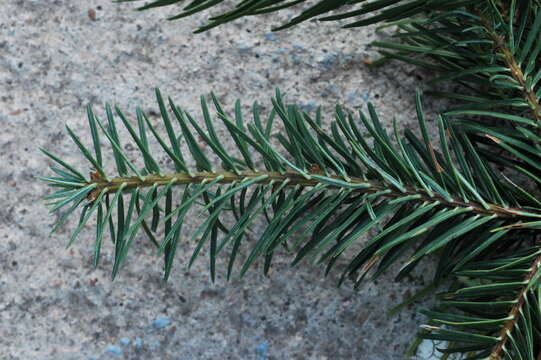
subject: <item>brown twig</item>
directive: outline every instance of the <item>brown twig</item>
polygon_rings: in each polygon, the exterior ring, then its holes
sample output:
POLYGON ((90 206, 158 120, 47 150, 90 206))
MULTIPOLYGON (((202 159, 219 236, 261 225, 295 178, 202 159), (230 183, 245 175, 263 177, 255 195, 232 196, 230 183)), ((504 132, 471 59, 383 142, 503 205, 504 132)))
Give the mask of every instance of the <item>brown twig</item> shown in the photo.
MULTIPOLYGON (((228 172, 199 172, 191 174, 183 173, 178 173, 162 175, 150 175, 140 178, 135 176, 131 177, 118 177, 110 180, 98 179, 91 180, 89 184, 97 184, 90 196, 100 194, 105 188, 107 192, 115 192, 124 183, 124 190, 148 187, 156 185, 161 186, 168 185, 174 178, 174 185, 208 183, 220 177, 219 184, 239 183, 257 178, 265 177, 256 183, 261 184, 268 184, 272 182, 276 184, 282 183, 287 180, 289 185, 300 185, 310 187, 326 183, 314 177, 321 175, 317 173, 310 173, 306 176, 296 172, 267 172, 243 171, 238 173, 228 172)), ((500 218, 514 218, 529 217, 524 214, 532 211, 517 208, 505 207, 494 204, 483 204, 475 202, 467 202, 455 199, 447 199, 436 193, 429 194, 423 189, 407 187, 402 191, 397 189, 389 191, 392 186, 379 182, 357 178, 351 178, 346 185, 344 179, 337 176, 328 176, 327 179, 341 181, 344 186, 328 184, 330 188, 337 188, 349 186, 356 192, 365 193, 372 193, 381 192, 382 196, 392 199, 414 195, 418 197, 412 200, 420 203, 427 202, 431 203, 438 202, 440 207, 451 208, 468 208, 477 214, 484 216, 496 216, 500 218)))
POLYGON ((532 89, 528 89, 525 76, 520 65, 516 60, 513 53, 507 45, 505 36, 498 34, 490 24, 492 24, 483 15, 479 13, 482 23, 486 30, 491 36, 494 42, 496 51, 503 55, 504 61, 506 65, 509 69, 513 78, 520 86, 522 90, 522 94, 525 101, 529 104, 532 111, 532 115, 535 120, 541 123, 541 105, 538 100, 535 91, 532 89))
POLYGON ((515 58, 509 48, 504 46, 500 47, 500 51, 504 57, 506 65, 508 66, 511 71, 512 76, 519 84, 521 86, 524 99, 529 103, 532 110, 533 118, 537 121, 541 123, 541 106, 533 89, 528 89, 524 75, 524 74, 519 64, 517 63, 515 58))

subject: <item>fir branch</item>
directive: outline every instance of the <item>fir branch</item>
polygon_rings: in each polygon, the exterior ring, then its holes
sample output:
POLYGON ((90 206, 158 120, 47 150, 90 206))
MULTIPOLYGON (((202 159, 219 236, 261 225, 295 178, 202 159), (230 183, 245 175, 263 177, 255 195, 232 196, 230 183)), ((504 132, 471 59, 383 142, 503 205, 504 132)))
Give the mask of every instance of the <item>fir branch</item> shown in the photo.
MULTIPOLYGON (((469 353, 472 358, 498 360, 533 359, 541 344, 539 334, 541 323, 541 310, 539 306, 540 294, 539 285, 541 250, 537 244, 528 248, 518 247, 511 253, 502 255, 493 250, 493 256, 464 266, 460 262, 455 265, 453 273, 458 280, 449 292, 440 295, 441 301, 434 311, 423 311, 430 319, 429 324, 422 327, 425 331, 420 334, 421 338, 447 341, 449 346, 438 350, 444 354, 469 353)), ((502 243, 494 247, 502 249, 510 245, 510 239, 502 239, 502 243)))
MULTIPOLYGON (((116 211, 118 229, 110 232, 115 244, 114 276, 118 273, 138 232, 142 228, 165 257, 165 278, 169 276, 186 211, 201 202, 210 215, 191 237, 198 244, 190 263, 195 260, 206 242, 211 241, 211 274, 214 279, 216 255, 232 244, 228 274, 229 278, 245 231, 258 214, 267 214, 269 224, 241 269, 241 276, 260 255, 266 257, 266 273, 276 247, 286 245, 292 235, 307 228, 295 243, 295 264, 307 257, 317 257, 330 268, 359 237, 374 227, 381 230, 349 264, 344 271, 342 279, 357 275, 356 286, 375 264, 379 264, 374 276, 379 275, 411 247, 418 246, 398 276, 403 276, 412 270, 423 257, 473 234, 474 230, 487 232, 500 227, 504 233, 509 225, 519 229, 538 226, 541 211, 527 206, 532 204, 524 193, 506 185, 479 156, 462 132, 450 128, 442 116, 438 120, 442 153, 437 153, 429 139, 419 93, 416 104, 423 136, 421 140, 409 131, 402 138, 395 123, 394 142, 381 124, 374 108, 369 105, 369 117, 359 112, 359 117, 367 134, 363 135, 353 115, 337 107, 330 134, 322 129, 320 112, 314 119, 294 106, 285 104, 280 92, 273 100, 273 110, 265 124, 258 106, 253 107, 253 123, 246 124, 237 102, 234 122, 214 96, 213 101, 217 117, 222 121, 233 138, 242 159, 227 151, 216 135, 209 109, 203 97, 201 103, 206 132, 193 117, 169 100, 169 105, 197 168, 196 172, 190 170, 180 149, 179 138, 158 89, 157 98, 168 140, 162 136, 142 111, 137 109, 137 131, 121 110, 116 107, 116 114, 141 152, 144 167, 141 171, 128 157, 119 141, 116 122, 111 107, 106 106, 107 126, 89 108, 88 113, 95 156, 72 131, 68 130, 77 147, 95 170, 87 181, 74 167, 48 152, 44 152, 64 169, 52 168, 59 177, 41 177, 59 191, 47 196, 55 213, 71 205, 58 221, 56 228, 79 206, 83 207, 79 224, 68 243, 72 244, 93 213, 97 212, 97 230, 94 263, 98 263, 104 229, 116 211), (177 173, 162 172, 148 143, 151 134, 175 166, 177 173), (118 172, 117 176, 110 176, 103 159, 106 152, 100 139, 103 135, 109 140, 118 172), (208 149, 222 162, 223 171, 217 171, 195 139, 196 134, 208 145, 208 149), (272 144, 271 132, 276 115, 285 127, 285 134, 277 136, 281 149, 272 144), (222 217, 229 207, 241 209, 232 228, 225 227, 222 217), (161 242, 154 237, 161 217, 166 223, 164 238, 161 242), (181 204, 174 204, 173 187, 184 185, 181 204), (123 198, 126 194, 130 199, 127 214, 123 198), (224 232, 223 242, 218 244, 217 232, 224 232), (256 170, 259 160, 265 165, 266 170, 256 170), (306 242, 307 232, 318 229, 306 242)), ((466 242, 458 247, 465 250, 466 242)))
MULTIPOLYGON (((541 122, 541 105, 533 87, 528 84, 521 65, 514 54, 519 53, 520 49, 511 50, 509 44, 515 41, 505 34, 501 34, 496 31, 489 20, 480 11, 478 14, 484 27, 492 38, 495 45, 495 50, 502 55, 505 63, 512 77, 516 82, 522 91, 523 98, 529 105, 532 112, 532 116, 537 122, 541 122)), ((541 35, 541 12, 533 14, 537 14, 537 18, 533 24, 534 28, 530 30, 529 36, 535 38, 536 34, 541 35)), ((530 62, 536 62, 538 57, 534 54, 528 63, 527 61, 526 66, 531 66, 530 62)), ((510 20, 516 16, 518 18, 518 13, 509 14, 510 20)))
POLYGON ((541 51, 541 15, 537 2, 529 1, 527 6, 516 6, 516 0, 505 6, 513 14, 508 14, 507 19, 488 1, 480 1, 464 10, 434 14, 426 19, 405 21, 399 24, 399 30, 395 42, 383 41, 374 43, 386 57, 392 58, 411 63, 442 74, 432 81, 434 84, 449 80, 458 81, 471 95, 435 91, 435 95, 448 97, 461 102, 459 106, 445 113, 449 116, 461 118, 475 116, 492 120, 497 119, 507 120, 513 126, 531 126, 538 131, 540 115, 541 74, 537 57, 541 51), (524 115, 524 109, 531 111, 531 115, 524 115))
POLYGON ((526 209, 509 207, 488 203, 483 204, 446 198, 439 194, 428 194, 424 189, 405 187, 402 192, 389 188, 389 184, 360 178, 352 177, 347 181, 338 175, 324 176, 319 173, 307 172, 303 174, 296 172, 243 171, 238 173, 228 172, 213 172, 179 173, 156 175, 148 175, 141 178, 136 176, 130 177, 116 177, 107 180, 97 177, 84 185, 94 187, 87 197, 94 200, 101 192, 114 193, 121 188, 125 190, 164 186, 169 184, 178 185, 199 185, 215 181, 218 184, 233 184, 251 181, 256 185, 281 184, 285 183, 289 186, 299 185, 305 187, 313 187, 325 185, 331 189, 338 189, 349 186, 355 192, 363 194, 377 194, 390 199, 399 199, 405 197, 411 197, 411 202, 424 203, 437 203, 439 208, 455 208, 469 209, 473 213, 484 216, 492 216, 503 219, 526 220, 541 215, 526 209))
MULTIPOLYGON (((492 162, 521 174, 538 184, 541 180, 539 162, 541 136, 540 110, 541 88, 541 70, 538 59, 541 52, 541 18, 540 5, 538 1, 496 3, 489 1, 481 1, 463 11, 455 11, 431 16, 426 19, 404 22, 399 25, 400 32, 395 36, 398 42, 376 42, 385 56, 414 64, 442 74, 431 82, 435 83, 454 79, 471 94, 452 92, 432 92, 436 95, 450 98, 460 103, 445 112, 450 121, 463 129, 467 129, 467 136, 474 142, 481 145, 480 155, 492 162)), ((530 196, 533 202, 539 202, 534 196, 530 196)), ((509 183, 514 186, 514 180, 509 179, 509 183)))
POLYGON ((508 319, 500 331, 498 338, 500 339, 497 345, 495 346, 490 355, 490 360, 502 360, 502 355, 507 343, 512 335, 511 334, 515 329, 523 311, 523 308, 525 304, 528 293, 532 287, 534 282, 538 280, 536 276, 541 269, 541 253, 532 263, 530 272, 525 277, 523 281, 524 285, 522 289, 519 292, 516 298, 516 304, 511 309, 507 317, 508 319))

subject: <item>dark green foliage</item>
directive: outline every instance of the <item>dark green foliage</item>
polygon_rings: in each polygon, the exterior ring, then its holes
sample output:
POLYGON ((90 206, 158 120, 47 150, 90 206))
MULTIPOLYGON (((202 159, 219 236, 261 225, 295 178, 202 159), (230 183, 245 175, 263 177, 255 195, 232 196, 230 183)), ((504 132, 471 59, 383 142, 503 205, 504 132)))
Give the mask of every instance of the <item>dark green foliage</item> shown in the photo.
MULTIPOLYGON (((227 279, 237 270, 241 276, 257 262, 268 274, 277 250, 291 253, 293 266, 306 260, 324 264, 328 273, 342 263, 341 283, 350 279, 356 287, 368 276, 377 277, 401 261, 397 279, 405 277, 430 253, 437 257, 434 281, 423 293, 439 289, 437 307, 424 313, 428 318, 418 337, 437 341, 443 360, 456 353, 467 359, 541 360, 541 203, 537 189, 541 187, 541 1, 533 0, 433 1, 429 0, 321 1, 243 0, 213 18, 199 32, 242 17, 299 6, 300 14, 278 30, 308 20, 346 20, 346 28, 386 21, 397 28, 393 41, 375 42, 385 59, 398 59, 432 71, 430 95, 449 98, 452 104, 435 119, 439 139, 431 139, 418 91, 416 99, 419 134, 408 130, 402 133, 394 121, 392 130, 386 129, 371 106, 356 115, 336 106, 334 122, 324 120, 319 110, 314 116, 286 103, 278 91, 266 117, 255 103, 249 120, 241 110, 240 101, 230 113, 212 96, 213 109, 201 98, 202 117, 194 117, 169 100, 167 105, 158 90, 157 97, 163 126, 157 126, 138 108, 134 122, 119 109, 106 105, 104 122, 87 108, 92 144, 88 147, 70 129, 66 129, 93 171, 90 177, 44 149, 44 153, 54 161, 53 176, 41 178, 57 191, 47 196, 52 211, 61 214, 53 231, 80 207, 80 220, 68 244, 72 244, 91 218, 96 217, 95 262, 97 266, 106 230, 114 245, 115 257, 113 276, 117 275, 141 229, 164 257, 164 278, 170 277, 179 241, 188 241, 196 245, 188 266, 206 252, 213 281, 220 270, 216 258, 225 258, 227 279), (140 152, 140 163, 129 160, 118 138, 121 123, 140 152), (188 237, 182 229, 190 210, 204 214, 202 224, 188 237), (218 138, 214 125, 221 121, 235 146, 234 152, 218 138), (259 218, 268 220, 253 242, 247 240, 259 218), (175 170, 163 168, 155 158, 166 154, 175 170), (437 90, 440 83, 450 81, 455 83, 453 90, 437 90), (273 136, 275 123, 279 122, 285 133, 273 136), (104 161, 111 151, 117 171, 104 161)), ((168 0, 151 2, 140 9, 180 4, 186 5, 176 19, 224 4, 220 1, 168 0)))
MULTIPOLYGON (((532 245, 529 227, 536 227, 541 215, 532 199, 495 174, 468 139, 461 127, 451 128, 443 116, 439 118, 440 140, 437 144, 427 136, 427 130, 420 139, 410 131, 400 136, 395 122, 394 138, 384 129, 371 105, 368 113, 355 116, 337 107, 330 135, 318 125, 321 121, 291 105, 285 105, 279 92, 273 100, 273 110, 265 122, 257 104, 253 109, 253 119, 247 124, 238 106, 233 120, 214 97, 215 119, 222 121, 236 141, 237 153, 228 153, 216 135, 206 101, 202 98, 203 120, 206 130, 189 114, 169 100, 170 112, 166 108, 159 90, 157 96, 170 145, 141 110, 137 110, 137 130, 120 110, 116 109, 117 116, 106 106, 107 126, 89 108, 88 112, 95 155, 69 130, 72 137, 91 167, 99 166, 89 182, 73 167, 61 161, 56 177, 41 178, 59 190, 45 198, 52 200, 52 212, 69 208, 59 219, 58 227, 79 206, 83 207, 80 223, 68 244, 73 242, 92 215, 96 214, 95 264, 97 265, 105 231, 108 226, 115 249, 113 276, 117 274, 140 230, 144 230, 164 257, 164 277, 169 278, 178 242, 185 239, 182 226, 190 207, 209 212, 207 218, 188 240, 198 245, 188 265, 193 263, 203 248, 207 248, 213 280, 216 273, 216 256, 228 257, 227 277, 231 277, 240 247, 249 247, 248 256, 239 268, 242 276, 258 258, 265 258, 265 273, 269 271, 273 255, 280 247, 294 253, 293 265, 308 259, 325 264, 328 272, 349 247, 372 229, 378 229, 379 234, 372 238, 351 258, 342 275, 342 279, 352 278, 357 286, 371 268, 377 277, 399 259, 408 258, 396 277, 405 276, 428 254, 444 249, 435 278, 437 284, 453 276, 464 276, 465 269, 492 258, 497 247, 532 245), (141 170, 128 159, 116 135, 119 118, 141 153, 144 166, 141 170), (162 174, 155 158, 157 151, 149 147, 149 136, 154 137, 179 172, 162 174), (102 173, 104 148, 101 137, 109 140, 118 169, 117 174, 102 173), (269 222, 255 243, 246 242, 246 235, 257 216, 265 214, 269 222), (196 133, 222 162, 223 170, 216 170, 196 139, 196 133), (177 139, 181 132, 198 171, 190 171, 177 139), (272 124, 280 120, 287 133, 278 137, 280 147, 271 144, 272 124), (525 223, 513 233, 526 233, 523 238, 510 237, 504 226, 525 223), (179 129, 171 121, 171 113, 179 129), (265 166, 258 171, 257 163, 265 166)), ((524 272, 516 271, 503 278, 508 281, 514 276, 510 291, 523 280, 524 272)), ((417 102, 420 128, 427 129, 419 94, 417 102)), ((449 333, 438 328, 436 332, 423 336, 439 338, 449 333)), ((54 161, 59 159, 46 152, 54 161)), ((488 279, 502 280, 497 276, 488 279)))
POLYGON ((374 42, 386 57, 405 61, 435 71, 439 75, 430 81, 434 85, 449 80, 457 81, 460 85, 455 92, 433 92, 434 95, 447 97, 459 103, 444 113, 456 123, 463 123, 476 140, 492 147, 505 149, 511 157, 494 158, 493 154, 500 149, 491 149, 485 156, 498 163, 503 163, 539 183, 539 129, 541 125, 541 69, 539 65, 541 48, 541 14, 539 1, 511 1, 508 6, 498 5, 490 1, 480 1, 478 5, 457 11, 443 12, 420 22, 416 21, 403 22, 398 26, 399 30, 394 37, 401 42, 374 42), (496 126, 492 126, 495 119, 499 120, 496 126))
MULTIPOLYGON (((210 242, 212 264, 218 252, 235 247, 228 270, 230 274, 238 247, 243 241, 246 230, 258 214, 265 213, 271 220, 240 270, 242 275, 259 256, 271 256, 277 248, 284 247, 296 253, 294 264, 308 257, 330 266, 361 236, 374 228, 381 228, 380 234, 372 239, 347 267, 344 277, 356 274, 369 263, 379 260, 378 275, 401 256, 408 253, 411 257, 399 276, 411 271, 422 257, 446 246, 454 240, 479 230, 496 228, 522 221, 533 222, 541 217, 540 213, 517 207, 537 205, 493 174, 475 151, 466 150, 461 143, 470 144, 463 133, 450 129, 444 118, 439 118, 440 144, 432 144, 430 139, 416 137, 411 131, 400 137, 395 123, 394 140, 382 126, 373 107, 369 105, 369 117, 362 113, 357 117, 337 106, 335 121, 331 122, 331 135, 322 129, 316 120, 294 106, 284 104, 279 92, 273 100, 273 111, 265 124, 258 106, 254 105, 252 121, 246 124, 242 113, 237 109, 234 121, 213 96, 216 118, 223 122, 236 141, 238 153, 228 153, 216 135, 210 111, 202 97, 204 130, 194 118, 169 100, 170 110, 180 130, 175 130, 161 96, 157 90, 162 117, 172 148, 140 109, 137 110, 137 131, 118 107, 116 120, 109 109, 107 126, 88 108, 95 155, 68 129, 74 141, 96 172, 89 183, 67 163, 58 177, 44 179, 60 189, 46 198, 54 200, 51 211, 59 211, 82 200, 86 211, 75 234, 85 225, 92 213, 97 211, 96 255, 99 255, 104 230, 115 209, 117 214, 115 276, 140 228, 154 239, 159 225, 165 221, 166 231, 162 242, 155 241, 161 252, 178 241, 184 216, 191 207, 201 205, 210 216, 191 238, 199 243, 191 264, 205 243, 210 242), (141 154, 145 166, 141 170, 129 160, 116 136, 117 119, 121 120, 141 154), (148 138, 154 136, 180 173, 163 175, 155 159, 156 150, 150 148, 148 138), (105 174, 101 155, 106 152, 99 138, 108 138, 119 169, 117 174, 105 174), (202 138, 222 164, 223 170, 216 170, 196 140, 196 135, 202 138), (287 133, 278 137, 282 150, 271 144, 272 123, 279 119, 287 133), (190 171, 176 136, 181 131, 197 171, 190 171), (223 223, 232 209, 244 210, 235 214, 236 223, 228 229, 223 223), (290 238, 299 231, 306 235, 295 240, 295 246, 287 245, 290 238), (183 196, 176 195, 175 185, 184 185, 183 196), (218 247, 214 246, 218 232, 225 236, 218 247), (128 214, 123 212, 125 195, 129 198, 128 214), (443 148, 443 154, 435 153, 434 146, 443 148), (264 168, 258 170, 254 164, 264 163, 264 168), (480 178, 474 178, 473 173, 485 174, 480 178)), ((420 128, 426 128, 419 95, 418 102, 420 128)), ((167 276, 173 256, 168 252, 165 256, 167 276)), ((462 241, 463 250, 471 249, 471 242, 462 241)))
MULTIPOLYGON (((276 31, 285 29, 311 19, 316 19, 320 21, 333 21, 344 20, 348 23, 344 27, 351 28, 369 25, 384 21, 391 22, 400 20, 435 11, 443 11, 455 9, 461 6, 478 3, 476 0, 452 0, 448 1, 430 0, 377 0, 373 1, 355 0, 322 0, 318 1, 302 0, 242 0, 236 2, 235 6, 227 8, 218 15, 211 16, 208 24, 199 28, 196 32, 202 32, 231 21, 244 17, 271 13, 290 8, 298 9, 300 13, 287 23, 273 29, 276 31), (377 15, 371 15, 379 11, 377 15)), ((182 0, 156 0, 137 8, 143 10, 174 5, 185 5, 179 14, 171 16, 168 20, 175 20, 217 7, 223 8, 227 2, 223 0, 194 0, 190 2, 182 0)), ((133 2, 141 0, 119 0, 116 2, 133 2)))

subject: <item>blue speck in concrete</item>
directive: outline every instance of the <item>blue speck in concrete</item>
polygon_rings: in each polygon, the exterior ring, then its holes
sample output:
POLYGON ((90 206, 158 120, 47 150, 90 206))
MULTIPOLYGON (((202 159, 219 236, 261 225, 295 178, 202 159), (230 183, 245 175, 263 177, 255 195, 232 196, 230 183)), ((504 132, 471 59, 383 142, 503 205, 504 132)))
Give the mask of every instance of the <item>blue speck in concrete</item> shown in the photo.
POLYGON ((334 54, 326 54, 318 61, 321 65, 328 69, 332 67, 336 62, 338 59, 338 55, 334 54))
POLYGON ((106 349, 106 352, 116 356, 121 356, 123 355, 123 351, 120 347, 113 345, 108 345, 106 349))
POLYGON ((300 105, 300 108, 304 111, 309 112, 314 111, 317 107, 317 103, 313 100, 309 100, 308 103, 300 105))
POLYGON ((267 359, 267 358, 269 355, 269 345, 268 341, 262 341, 257 344, 256 345, 256 353, 258 356, 258 360, 263 359, 267 359))
POLYGON ((250 44, 246 42, 239 42, 237 45, 237 49, 242 52, 246 52, 250 50, 253 46, 250 44))
POLYGON ((136 350, 140 350, 141 349, 143 345, 142 340, 140 337, 136 337, 134 343, 136 350))
POLYGON ((161 318, 157 318, 153 320, 153 327, 157 329, 161 329, 171 324, 171 319, 167 317, 163 317, 161 318))
POLYGON ((265 37, 269 40, 274 41, 278 40, 278 36, 277 36, 273 33, 268 33, 264 35, 266 36, 265 37))
POLYGON ((123 337, 125 338, 121 338, 119 342, 122 344, 120 345, 127 346, 131 343, 129 342, 131 342, 129 338, 123 337))
POLYGON ((278 61, 280 56, 284 55, 286 52, 286 50, 284 49, 277 49, 272 52, 273 56, 272 54, 271 58, 274 62, 278 61))
POLYGON ((155 349, 159 347, 160 347, 160 343, 153 343, 149 344, 149 346, 151 349, 155 349))
POLYGON ((351 92, 353 93, 349 93, 347 97, 347 102, 353 102, 358 99, 360 94, 356 92, 351 92))
POLYGON ((294 54, 293 56, 292 54, 292 59, 294 63, 298 64, 303 63, 303 61, 302 57, 294 54))
POLYGON ((332 85, 327 86, 327 92, 333 94, 337 96, 340 95, 340 89, 334 84, 330 84, 332 85))

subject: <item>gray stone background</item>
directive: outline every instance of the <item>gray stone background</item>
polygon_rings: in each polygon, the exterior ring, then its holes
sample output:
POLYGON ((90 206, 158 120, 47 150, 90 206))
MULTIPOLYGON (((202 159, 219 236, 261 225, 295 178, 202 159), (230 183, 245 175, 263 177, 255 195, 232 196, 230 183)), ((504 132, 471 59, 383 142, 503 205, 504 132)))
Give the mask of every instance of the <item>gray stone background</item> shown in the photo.
MULTIPOLYGON (((246 106, 255 100, 268 107, 275 86, 286 92, 289 100, 312 112, 320 103, 329 114, 337 102, 353 109, 374 101, 385 122, 397 117, 401 127, 414 126, 413 91, 424 74, 394 62, 377 69, 369 69, 361 60, 378 58, 376 52, 366 45, 380 36, 371 28, 340 30, 337 24, 305 23, 287 31, 271 34, 269 26, 284 22, 293 12, 239 21, 197 36, 191 32, 206 19, 203 15, 172 23, 163 20, 173 9, 137 13, 131 4, 114 4, 108 0, 74 1, 61 0, 39 1, 8 0, 1 3, 0 24, 0 359, 322 359, 401 359, 423 318, 407 309, 391 319, 385 312, 430 281, 430 273, 418 271, 403 283, 393 282, 392 275, 364 285, 357 293, 348 284, 337 290, 335 273, 324 279, 321 268, 306 264, 290 270, 287 256, 278 257, 269 279, 255 268, 242 280, 210 282, 204 255, 189 272, 184 267, 193 245, 183 243, 179 248, 177 266, 168 284, 161 280, 162 261, 142 236, 119 277, 113 283, 110 278, 112 247, 105 246, 101 265, 94 271, 91 266, 94 231, 90 225, 71 249, 64 248, 77 220, 73 218, 55 234, 48 234, 56 217, 49 215, 42 198, 49 190, 32 176, 48 174, 49 161, 36 149, 41 145, 79 165, 85 164, 63 129, 66 123, 87 141, 89 137, 84 106, 91 102, 102 117, 104 101, 115 102, 132 115, 136 104, 151 112, 157 110, 152 87, 158 86, 182 106, 197 113, 198 96, 214 91, 229 109, 239 97, 246 106)), ((194 216, 190 218, 189 228, 198 223, 194 216)))

